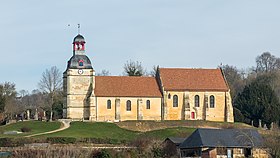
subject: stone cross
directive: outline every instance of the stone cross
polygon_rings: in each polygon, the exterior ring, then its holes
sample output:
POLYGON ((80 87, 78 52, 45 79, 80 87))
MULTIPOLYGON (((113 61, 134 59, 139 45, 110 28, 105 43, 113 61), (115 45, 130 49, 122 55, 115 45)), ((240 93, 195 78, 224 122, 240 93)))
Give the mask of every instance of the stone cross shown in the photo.
POLYGON ((34 120, 38 120, 38 112, 36 107, 35 111, 34 120))

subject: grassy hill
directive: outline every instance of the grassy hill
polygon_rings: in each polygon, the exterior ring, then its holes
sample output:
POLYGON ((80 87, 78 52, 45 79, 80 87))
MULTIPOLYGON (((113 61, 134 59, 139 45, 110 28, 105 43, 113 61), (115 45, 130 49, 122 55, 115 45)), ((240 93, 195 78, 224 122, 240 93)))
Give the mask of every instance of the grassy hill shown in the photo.
POLYGON ((45 132, 54 130, 60 128, 61 125, 63 125, 59 122, 51 122, 33 121, 22 121, 24 122, 19 122, 10 124, 8 125, 0 126, 0 138, 7 137, 19 137, 33 134, 45 132), (4 132, 11 131, 21 131, 21 127, 22 129, 23 127, 31 129, 31 131, 29 132, 25 132, 21 134, 11 135, 3 134, 4 132))
POLYGON ((238 123, 218 122, 204 121, 198 120, 174 120, 170 121, 125 121, 116 123, 119 127, 135 131, 139 131, 143 132, 157 130, 169 128, 183 127, 190 128, 251 128, 253 127, 243 123, 238 123))
POLYGON ((165 140, 168 137, 183 137, 181 138, 187 137, 196 130, 195 128, 181 127, 176 127, 172 128, 168 128, 156 130, 144 132, 143 135, 146 136, 159 139, 161 140, 165 140))
MULTIPOLYGON (((210 122, 202 121, 163 121, 159 122, 151 121, 125 121, 117 123, 95 122, 72 122, 70 127, 68 129, 55 133, 38 136, 36 136, 37 138, 42 137, 71 137, 80 139, 83 138, 88 138, 113 139, 119 142, 123 140, 133 140, 139 137, 148 138, 153 138, 163 140, 168 137, 186 137, 190 135, 196 128, 202 128, 200 127, 209 128, 247 128, 251 127, 244 124, 238 123, 210 122)), ((51 122, 29 121, 25 121, 0 127, 0 132, 15 130, 19 131, 23 127, 27 127, 31 129, 31 132, 15 135, 6 135, 0 134, 0 137, 19 137, 36 133, 39 133, 54 130, 59 128, 61 124, 58 122, 51 122)))
POLYGON ((70 128, 66 129, 66 130, 51 134, 45 135, 43 136, 46 137, 65 137, 86 138, 107 138, 114 139, 119 141, 124 140, 132 140, 140 136, 149 137, 160 139, 165 139, 166 137, 175 136, 180 136, 185 137, 185 136, 190 134, 191 133, 195 130, 194 128, 180 127, 170 128, 145 132, 134 131, 121 128, 115 124, 114 123, 94 122, 96 123, 88 122, 72 122, 70 128))
POLYGON ((66 137, 85 138, 103 138, 120 139, 118 138, 126 139, 130 140, 139 134, 140 133, 132 131, 124 129, 123 129, 112 123, 108 123, 96 122, 95 123, 91 122, 72 122, 70 127, 68 129, 58 132, 50 134, 43 136, 50 137, 66 137))

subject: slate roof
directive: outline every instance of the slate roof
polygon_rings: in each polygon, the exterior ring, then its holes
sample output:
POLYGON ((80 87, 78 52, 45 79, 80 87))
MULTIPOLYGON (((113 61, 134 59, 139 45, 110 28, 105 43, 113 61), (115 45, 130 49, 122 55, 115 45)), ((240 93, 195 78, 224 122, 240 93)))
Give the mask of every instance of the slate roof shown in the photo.
POLYGON ((155 78, 153 77, 143 77, 123 76, 96 76, 95 95, 100 97, 104 96, 109 97, 162 97, 159 87, 155 78))
POLYGON ((67 68, 70 69, 81 69, 79 68, 86 69, 92 69, 92 67, 90 59, 85 55, 76 55, 72 56, 68 62, 67 68), (82 60, 83 62, 83 66, 79 66, 79 61, 82 60))
POLYGON ((197 129, 196 131, 192 133, 192 135, 187 138, 179 147, 182 148, 192 148, 211 147, 262 147, 263 140, 259 133, 258 134, 257 130, 251 129, 197 129))
POLYGON ((186 90, 193 91, 227 91, 230 89, 229 88, 222 73, 221 69, 195 69, 175 68, 160 68, 159 71, 162 83, 164 90, 175 90, 182 91, 186 90))
POLYGON ((172 137, 167 137, 169 138, 165 138, 167 139, 164 141, 169 140, 175 144, 177 146, 181 144, 186 138, 172 137))
POLYGON ((85 40, 83 36, 79 34, 74 38, 73 43, 76 42, 84 42, 85 44, 85 40))

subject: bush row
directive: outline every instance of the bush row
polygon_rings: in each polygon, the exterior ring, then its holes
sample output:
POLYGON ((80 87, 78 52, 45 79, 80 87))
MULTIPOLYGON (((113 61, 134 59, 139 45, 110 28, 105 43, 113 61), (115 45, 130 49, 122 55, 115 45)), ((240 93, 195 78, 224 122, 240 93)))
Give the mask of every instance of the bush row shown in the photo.
POLYGON ((129 143, 125 140, 121 140, 108 138, 81 138, 77 139, 72 137, 49 137, 45 138, 41 137, 43 138, 0 138, 0 147, 13 147, 22 146, 25 144, 38 143, 42 143, 61 144, 67 144, 84 143, 103 144, 125 144, 129 143))
POLYGON ((74 144, 76 142, 76 138, 70 137, 48 137, 47 140, 47 142, 54 144, 74 144))
POLYGON ((101 144, 126 144, 127 142, 126 140, 122 140, 107 138, 82 138, 78 140, 78 141, 82 143, 86 143, 101 144))
POLYGON ((81 143, 85 143, 102 144, 126 144, 127 142, 126 140, 122 140, 107 138, 80 138, 78 139, 70 137, 48 137, 47 140, 47 142, 55 144, 68 144, 81 143))
POLYGON ((29 138, 0 138, 0 147, 12 147, 23 146, 25 144, 36 143, 43 142, 37 139, 29 138))

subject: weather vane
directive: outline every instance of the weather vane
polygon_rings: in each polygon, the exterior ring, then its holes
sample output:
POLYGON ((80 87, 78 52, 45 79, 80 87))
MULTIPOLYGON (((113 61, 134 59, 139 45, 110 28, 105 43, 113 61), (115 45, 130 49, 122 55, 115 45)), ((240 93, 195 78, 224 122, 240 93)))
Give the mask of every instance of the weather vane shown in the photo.
POLYGON ((78 24, 78 34, 80 34, 80 24, 78 24))

